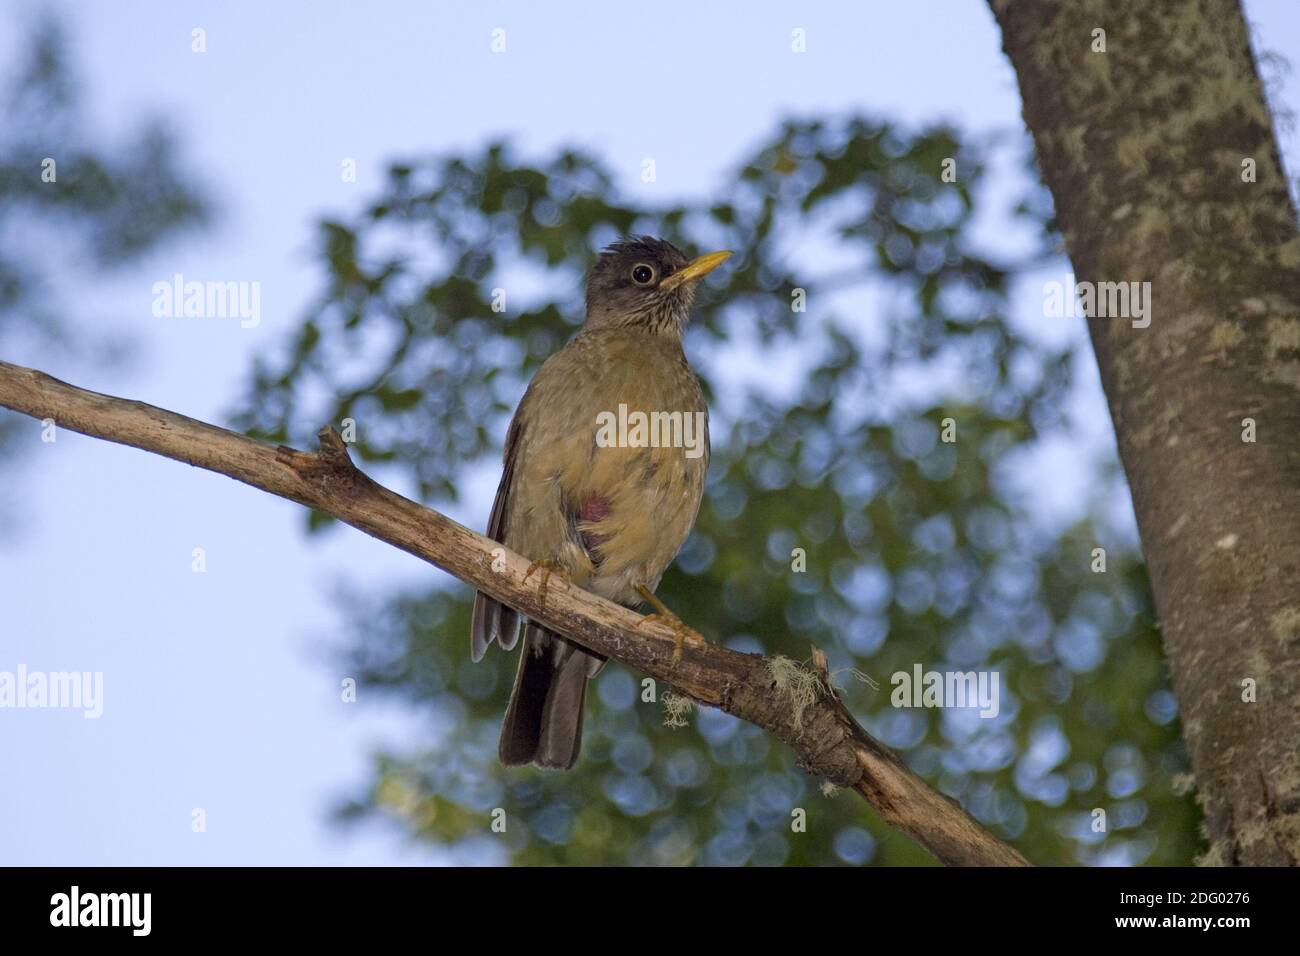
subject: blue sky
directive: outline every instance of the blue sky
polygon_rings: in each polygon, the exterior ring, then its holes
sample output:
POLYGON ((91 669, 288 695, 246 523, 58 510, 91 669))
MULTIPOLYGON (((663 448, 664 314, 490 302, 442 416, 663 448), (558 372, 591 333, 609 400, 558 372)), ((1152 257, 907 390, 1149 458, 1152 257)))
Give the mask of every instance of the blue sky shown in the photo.
MULTIPOLYGON (((163 114, 180 132, 188 159, 214 191, 222 221, 211 235, 173 245, 111 282, 97 277, 63 290, 73 328, 119 331, 134 343, 131 366, 109 371, 46 355, 4 355, 82 385, 216 421, 234 403, 254 356, 274 353, 318 285, 311 226, 323 213, 352 211, 375 186, 389 158, 475 147, 492 135, 510 135, 528 152, 574 143, 601 155, 628 195, 654 201, 706 193, 784 115, 869 111, 917 125, 945 119, 976 131, 1020 129, 1020 101, 991 16, 981 0, 922 0, 901 4, 831 3, 657 4, 373 2, 206 5, 138 0, 64 7, 90 118, 105 138, 121 137, 144 112, 163 114), (261 282, 262 322, 253 330, 234 322, 157 319, 151 314, 152 284, 174 275, 261 282), (791 30, 807 30, 807 54, 790 52, 791 30), (207 53, 190 52, 193 28, 206 30, 207 53), (644 157, 656 159, 657 182, 639 180, 644 157), (358 182, 341 182, 343 159, 357 160, 358 182), (506 30, 506 54, 489 50, 495 28, 506 30)), ((0 669, 104 671, 104 716, 94 721, 66 711, 0 711, 0 864, 441 863, 439 852, 413 848, 382 826, 340 831, 325 819, 330 804, 365 779, 366 756, 382 739, 410 743, 435 730, 398 706, 366 698, 342 705, 329 647, 341 628, 332 604, 341 582, 378 591, 437 572, 356 532, 306 539, 300 509, 219 476, 66 432, 45 445, 34 421, 17 491, 18 533, 0 540, 0 669), (195 547, 207 551, 207 573, 190 571, 195 547), (190 830, 194 807, 207 811, 207 832, 190 830)), ((1246 6, 1261 46, 1300 63, 1300 11, 1293 0, 1251 0, 1246 6)), ((9 1, 0 20, 0 64, 11 61, 37 4, 9 1)), ((485 483, 452 512, 461 521, 480 527, 493 488, 485 483)), ((1085 402, 1097 442, 1109 440, 1095 391, 1085 402)), ((1072 452, 1056 449, 1048 464, 1066 478, 1072 452)), ((1281 102, 1296 103, 1297 80, 1289 75, 1280 86, 1281 102)), ((1299 168, 1294 130, 1282 142, 1293 172, 1299 168)))

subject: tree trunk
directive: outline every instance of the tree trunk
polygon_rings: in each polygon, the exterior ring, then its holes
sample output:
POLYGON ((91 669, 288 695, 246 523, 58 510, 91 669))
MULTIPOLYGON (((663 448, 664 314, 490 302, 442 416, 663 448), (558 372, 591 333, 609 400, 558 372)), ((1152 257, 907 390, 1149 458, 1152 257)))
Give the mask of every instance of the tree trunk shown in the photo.
POLYGON ((1131 492, 1210 841, 1205 863, 1291 865, 1300 860, 1300 235, 1239 0, 1077 0, 990 0, 1022 92, 1025 116, 1079 283, 1150 282, 1149 312, 1141 318, 1090 316, 1089 328, 1131 492))

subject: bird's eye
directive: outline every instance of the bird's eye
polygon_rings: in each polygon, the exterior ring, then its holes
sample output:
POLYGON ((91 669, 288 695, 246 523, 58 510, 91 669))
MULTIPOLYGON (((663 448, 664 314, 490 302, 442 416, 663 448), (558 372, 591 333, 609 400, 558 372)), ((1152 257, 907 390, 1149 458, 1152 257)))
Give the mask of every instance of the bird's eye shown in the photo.
POLYGON ((654 272, 653 268, 645 264, 637 264, 632 271, 632 277, 637 284, 649 284, 654 278, 654 272))

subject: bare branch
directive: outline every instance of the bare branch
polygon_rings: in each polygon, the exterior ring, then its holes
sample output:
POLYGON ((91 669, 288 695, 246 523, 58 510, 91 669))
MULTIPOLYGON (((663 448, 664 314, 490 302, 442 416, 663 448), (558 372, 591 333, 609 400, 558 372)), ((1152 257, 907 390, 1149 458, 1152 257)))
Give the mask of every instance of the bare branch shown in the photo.
POLYGON ((548 627, 675 688, 679 693, 764 728, 792 748, 801 767, 839 786, 854 788, 888 823, 911 836, 943 862, 952 865, 1029 865, 1020 853, 985 830, 952 799, 937 792, 857 724, 832 689, 822 655, 814 650, 814 671, 798 671, 816 684, 810 704, 795 707, 788 683, 789 663, 715 646, 686 646, 681 661, 673 665, 674 633, 628 609, 574 587, 548 589, 542 604, 538 576, 525 580, 529 560, 433 511, 382 487, 355 468, 340 437, 329 427, 320 432, 321 451, 317 454, 264 444, 236 433, 142 403, 78 389, 38 371, 0 362, 0 405, 39 419, 53 419, 59 427, 137 448, 226 475, 257 488, 319 510, 442 569, 548 627))

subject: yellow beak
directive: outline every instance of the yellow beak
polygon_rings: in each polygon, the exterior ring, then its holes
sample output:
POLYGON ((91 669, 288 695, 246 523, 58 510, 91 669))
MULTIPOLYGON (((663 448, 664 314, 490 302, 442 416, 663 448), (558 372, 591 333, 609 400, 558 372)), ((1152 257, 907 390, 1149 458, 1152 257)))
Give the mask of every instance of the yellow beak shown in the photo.
POLYGON ((660 284, 660 290, 670 290, 684 283, 697 280, 708 274, 731 256, 732 252, 724 250, 705 254, 694 259, 681 269, 665 278, 660 284))

